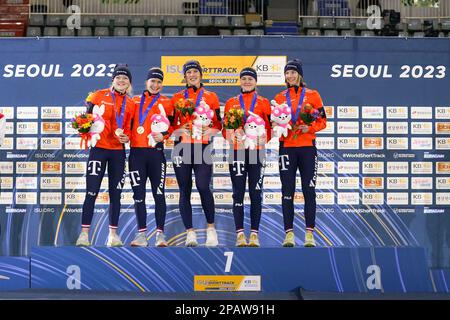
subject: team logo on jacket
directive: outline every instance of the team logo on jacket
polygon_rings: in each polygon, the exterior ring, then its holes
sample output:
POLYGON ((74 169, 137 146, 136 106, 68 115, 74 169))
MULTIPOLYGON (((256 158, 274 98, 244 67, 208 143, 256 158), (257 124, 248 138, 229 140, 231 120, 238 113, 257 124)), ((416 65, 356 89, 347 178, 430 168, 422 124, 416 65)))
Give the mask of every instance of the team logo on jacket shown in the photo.
POLYGON ((101 162, 99 161, 91 160, 93 161, 89 161, 88 165, 88 169, 89 175, 95 176, 99 175, 98 174, 101 170, 101 162))
POLYGON ((181 167, 181 164, 183 164, 182 157, 180 156, 177 156, 173 157, 173 163, 174 163, 176 167, 181 167))
POLYGON ((280 155, 279 158, 280 171, 284 171, 288 170, 289 162, 289 155, 285 154, 287 155, 280 155))

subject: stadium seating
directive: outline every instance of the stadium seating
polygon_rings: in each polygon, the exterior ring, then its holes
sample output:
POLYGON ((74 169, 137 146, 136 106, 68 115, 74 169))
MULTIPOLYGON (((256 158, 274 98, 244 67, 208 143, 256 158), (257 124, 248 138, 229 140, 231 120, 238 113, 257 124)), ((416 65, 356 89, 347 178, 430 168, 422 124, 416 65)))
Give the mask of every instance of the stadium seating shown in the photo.
POLYGON ((71 37, 75 36, 75 29, 62 28, 60 31, 60 35, 63 37, 71 37))
POLYGON ((265 34, 263 29, 251 29, 250 31, 250 35, 261 36, 265 34))
POLYGON ((232 35, 232 33, 230 29, 220 29, 219 31, 220 35, 225 36, 232 35))
POLYGON ((178 28, 165 28, 164 31, 164 36, 177 36, 179 35, 179 31, 178 28))
POLYGON ((307 32, 307 36, 319 36, 321 35, 321 31, 318 29, 308 29, 307 32))
POLYGON ((195 28, 184 28, 183 31, 183 36, 196 36, 197 34, 197 29, 195 28))
POLYGON ((146 36, 180 36, 213 35, 249 35, 260 36, 265 34, 272 35, 343 36, 374 36, 383 35, 413 37, 447 37, 450 32, 450 19, 405 18, 399 23, 391 21, 390 29, 382 30, 386 20, 381 20, 381 31, 372 29, 367 23, 367 18, 355 17, 350 17, 350 8, 347 0, 317 0, 320 16, 301 16, 296 22, 282 21, 266 21, 263 25, 253 24, 243 16, 219 14, 215 12, 207 15, 148 15, 81 15, 81 29, 71 30, 66 27, 67 14, 31 14, 25 35, 29 37, 42 36, 146 36))
POLYGON ((178 21, 176 17, 174 16, 165 16, 164 15, 163 20, 164 27, 177 27, 178 25, 178 21))
POLYGON ((180 19, 181 25, 184 27, 195 27, 197 26, 196 17, 194 16, 182 16, 180 19))
POLYGON ((58 36, 58 28, 56 27, 46 27, 45 26, 43 35, 46 36, 50 36, 54 37, 58 36))
POLYGON ((338 31, 336 30, 325 30, 324 32, 324 36, 338 36, 338 31))
POLYGON ((332 18, 320 18, 319 23, 321 29, 335 29, 335 24, 332 18))
POLYGON ((145 27, 145 18, 142 16, 132 16, 130 19, 130 26, 133 27, 145 27))
POLYGON ((345 29, 350 29, 351 27, 350 23, 350 19, 346 18, 340 18, 336 19, 336 29, 340 30, 345 29))
POLYGON ((130 35, 133 36, 144 36, 146 35, 145 28, 141 27, 134 27, 136 28, 132 28, 131 31, 130 35))
POLYGON ((44 25, 44 15, 40 14, 34 14, 30 16, 29 23, 30 26, 36 26, 40 27, 44 25))
POLYGON ((98 27, 109 27, 111 23, 110 18, 107 16, 100 16, 95 19, 95 26, 98 27))
POLYGON ((114 36, 120 36, 124 37, 129 35, 128 30, 128 28, 124 27, 115 27, 113 33, 114 36))
POLYGON ((81 26, 84 27, 91 27, 95 26, 95 16, 85 15, 84 14, 81 18, 81 26))
POLYGON ((93 36, 92 28, 90 27, 84 27, 84 26, 80 29, 79 29, 77 34, 78 36, 87 37, 93 36))
POLYGON ((148 28, 147 33, 148 36, 162 36, 162 29, 160 28, 148 28))
POLYGON ((160 27, 162 26, 162 22, 161 17, 157 16, 149 16, 151 17, 147 17, 146 22, 148 27, 160 27))
POLYGON ((30 26, 32 27, 28 27, 26 36, 29 37, 34 37, 41 36, 41 28, 39 27, 34 27, 30 26))
POLYGON ((96 27, 94 31, 94 35, 97 36, 109 36, 109 29, 106 27, 96 27))
POLYGON ((365 30, 361 32, 361 36, 366 37, 375 36, 375 32, 370 30, 365 30))
POLYGON ((198 26, 211 26, 213 25, 213 21, 211 16, 200 16, 198 20, 198 26))
POLYGON ((341 36, 355 36, 355 31, 353 30, 341 30, 341 36))
POLYGON ((214 22, 214 26, 221 28, 225 28, 229 26, 229 22, 228 17, 218 16, 220 17, 215 17, 214 22))
POLYGON ((247 30, 245 29, 236 29, 233 31, 233 35, 241 36, 243 35, 247 35, 249 34, 247 30))

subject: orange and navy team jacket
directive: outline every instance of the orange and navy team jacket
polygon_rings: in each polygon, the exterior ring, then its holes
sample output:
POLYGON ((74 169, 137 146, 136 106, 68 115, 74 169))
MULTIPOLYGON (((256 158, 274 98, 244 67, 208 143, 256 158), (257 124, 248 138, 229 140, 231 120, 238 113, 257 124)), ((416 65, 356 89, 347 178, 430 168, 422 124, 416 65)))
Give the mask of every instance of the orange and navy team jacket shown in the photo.
MULTIPOLYGON (((220 112, 220 106, 218 97, 216 93, 207 90, 202 86, 198 88, 189 87, 174 94, 171 101, 172 109, 173 107, 175 114, 173 128, 175 132, 178 128, 186 123, 186 119, 182 116, 178 110, 176 110, 176 103, 181 99, 185 99, 185 90, 188 90, 188 98, 193 100, 194 104, 196 103, 199 94, 202 89, 203 91, 203 95, 202 99, 214 112, 214 116, 212 120, 211 128, 220 131, 222 127, 220 112)), ((199 143, 208 144, 210 141, 210 137, 204 135, 201 140, 192 138, 189 134, 181 134, 181 143, 199 143)), ((179 141, 179 136, 174 140, 179 141)))
MULTIPOLYGON (((266 140, 270 142, 271 136, 271 127, 270 120, 271 108, 269 100, 259 95, 257 95, 257 98, 253 113, 258 115, 265 121, 266 133, 266 140)), ((224 111, 225 115, 232 109, 242 109, 240 102, 239 95, 231 98, 226 102, 224 111)), ((243 93, 243 99, 245 107, 246 116, 247 118, 250 116, 249 111, 256 91, 247 93, 243 93)), ((242 143, 234 143, 234 150, 243 149, 245 145, 242 143)), ((224 138, 227 139, 227 129, 223 128, 222 133, 224 138)), ((258 145, 256 149, 260 149, 264 146, 258 145)))
MULTIPOLYGON (((141 99, 141 95, 133 97, 134 105, 134 111, 132 119, 131 127, 130 146, 133 148, 153 148, 148 145, 148 136, 151 132, 151 117, 155 114, 159 114, 161 113, 158 106, 160 103, 163 107, 167 117, 172 124, 173 122, 174 114, 170 99, 162 95, 156 100, 151 109, 148 113, 146 118, 143 124, 144 130, 145 130, 143 134, 138 134, 137 129, 140 125, 139 120, 140 107, 141 99)), ((145 102, 143 106, 142 115, 146 112, 155 95, 152 95, 147 89, 144 93, 145 97, 145 102)), ((173 131, 173 127, 171 125, 167 132, 162 133, 165 139, 169 138, 173 131)))
MULTIPOLYGON (((290 94, 292 109, 292 111, 295 115, 296 113, 301 95, 301 89, 306 90, 302 108, 307 104, 311 104, 315 110, 316 108, 319 112, 318 118, 309 127, 309 131, 306 133, 298 132, 296 137, 294 140, 294 134, 290 129, 287 137, 281 136, 280 141, 284 143, 284 147, 295 147, 314 146, 316 137, 315 133, 325 128, 326 128, 326 116, 321 97, 317 91, 304 87, 291 87, 276 95, 275 100, 278 104, 286 103, 286 93, 288 89, 290 94)), ((297 126, 300 122, 300 115, 297 120, 297 126)))
POLYGON ((86 101, 88 105, 87 113, 92 113, 94 104, 99 106, 104 105, 105 109, 103 116, 102 116, 105 121, 105 127, 103 131, 100 135, 100 139, 97 143, 95 147, 99 148, 115 150, 124 148, 124 144, 120 143, 114 131, 119 127, 116 120, 116 114, 120 117, 123 99, 126 99, 124 116, 122 128, 127 136, 130 137, 130 125, 134 110, 134 103, 132 99, 125 94, 120 94, 116 91, 109 88, 99 90, 89 95, 86 101), (115 106, 113 101, 112 94, 114 94, 115 100, 115 106))

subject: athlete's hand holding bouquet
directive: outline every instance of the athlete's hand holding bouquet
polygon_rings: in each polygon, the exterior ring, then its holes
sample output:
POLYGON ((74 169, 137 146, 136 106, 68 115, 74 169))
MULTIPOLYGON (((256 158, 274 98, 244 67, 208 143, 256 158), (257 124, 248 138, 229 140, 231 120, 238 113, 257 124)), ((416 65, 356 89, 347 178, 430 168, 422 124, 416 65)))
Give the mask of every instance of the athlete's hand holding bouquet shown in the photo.
MULTIPOLYGON (((78 115, 71 119, 71 124, 72 128, 76 129, 81 138, 80 144, 80 148, 82 148, 84 144, 84 149, 88 149, 88 145, 94 148, 96 144, 100 139, 100 135, 103 131, 105 127, 105 121, 102 117, 105 111, 105 106, 103 105, 99 106, 95 105, 92 109, 92 113, 83 113, 78 115)), ((90 94, 86 100, 86 102, 88 109, 92 105, 90 101, 90 94)))
POLYGON ((175 104, 175 108, 180 114, 182 118, 181 121, 185 123, 183 127, 183 129, 188 130, 189 134, 190 137, 192 135, 193 127, 193 122, 196 116, 194 115, 195 109, 195 105, 192 99, 179 99, 175 104))
POLYGON ((238 143, 242 142, 242 138, 244 134, 243 128, 244 126, 244 115, 242 109, 233 108, 224 114, 224 127, 227 131, 227 135, 233 142, 238 143))
POLYGON ((306 104, 303 108, 300 114, 300 119, 299 124, 294 124, 292 130, 294 133, 294 137, 292 138, 296 139, 299 133, 307 133, 309 130, 309 126, 311 126, 312 125, 314 121, 316 121, 319 115, 319 111, 309 104, 306 104))

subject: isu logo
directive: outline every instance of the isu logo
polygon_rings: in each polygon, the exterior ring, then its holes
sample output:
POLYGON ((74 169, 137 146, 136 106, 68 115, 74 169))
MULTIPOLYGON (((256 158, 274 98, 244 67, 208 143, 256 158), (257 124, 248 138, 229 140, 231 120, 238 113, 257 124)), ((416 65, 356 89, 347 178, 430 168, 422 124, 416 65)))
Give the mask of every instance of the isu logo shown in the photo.
POLYGON ((437 123, 436 125, 436 129, 437 133, 450 133, 450 123, 437 123))
POLYGON ((383 144, 383 142, 382 138, 364 138, 363 142, 364 148, 382 148, 383 144))
POLYGON ((42 123, 42 131, 45 133, 60 133, 61 131, 61 123, 57 122, 46 122, 42 123))
POLYGON ((364 178, 364 187, 367 188, 382 188, 383 186, 383 182, 382 178, 364 178))
POLYGON ((440 173, 450 173, 450 162, 438 162, 437 165, 437 171, 440 173))

